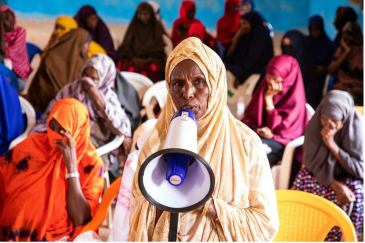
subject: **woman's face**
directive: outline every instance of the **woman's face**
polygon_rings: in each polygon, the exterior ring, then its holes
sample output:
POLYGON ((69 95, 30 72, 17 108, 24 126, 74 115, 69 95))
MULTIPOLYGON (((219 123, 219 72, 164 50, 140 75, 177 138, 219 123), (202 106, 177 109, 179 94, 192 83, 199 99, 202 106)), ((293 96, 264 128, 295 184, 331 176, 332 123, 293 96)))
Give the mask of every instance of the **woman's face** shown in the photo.
POLYGON ((196 11, 195 6, 193 6, 188 10, 187 14, 187 18, 192 19, 195 17, 195 13, 196 11))
POLYGON ((55 24, 54 32, 61 32, 66 30, 67 29, 63 26, 58 24, 55 24))
POLYGON ((268 85, 270 85, 274 83, 278 85, 280 84, 278 83, 281 83, 283 79, 281 77, 277 77, 273 75, 269 74, 266 74, 266 81, 268 85))
POLYGON ((84 70, 82 74, 82 77, 87 77, 91 78, 94 82, 94 83, 97 87, 99 83, 99 77, 98 73, 96 69, 92 67, 88 67, 85 69, 84 70))
POLYGON ((60 133, 63 129, 64 132, 66 130, 53 118, 49 123, 49 125, 50 129, 59 134, 62 134, 60 133))
POLYGON ((197 64, 193 61, 188 59, 179 63, 173 70, 171 74, 169 87, 173 102, 177 110, 183 109, 187 109, 192 111, 195 115, 197 119, 202 118, 206 112, 208 107, 209 91, 208 85, 204 75, 197 64))
POLYGON ((240 27, 243 32, 243 34, 247 34, 251 33, 251 24, 248 20, 242 19, 240 21, 241 27, 240 27))
POLYGON ((137 17, 143 24, 147 24, 149 21, 151 17, 151 13, 147 10, 143 9, 142 10, 138 10, 137 17))
POLYGON ((311 37, 315 39, 318 39, 320 37, 321 33, 321 29, 314 25, 310 25, 309 28, 309 32, 311 37))
POLYGON ((95 29, 97 26, 99 19, 97 15, 90 15, 90 16, 86 18, 86 23, 85 21, 86 26, 90 29, 95 29))
POLYGON ((2 18, 1 21, 3 22, 4 30, 7 32, 12 32, 14 30, 15 24, 15 18, 13 14, 9 11, 5 11, 1 14, 2 18))
POLYGON ((342 125, 342 120, 338 119, 332 119, 324 115, 321 115, 321 123, 322 127, 328 126, 332 129, 335 129, 336 132, 342 128, 343 124, 342 125))

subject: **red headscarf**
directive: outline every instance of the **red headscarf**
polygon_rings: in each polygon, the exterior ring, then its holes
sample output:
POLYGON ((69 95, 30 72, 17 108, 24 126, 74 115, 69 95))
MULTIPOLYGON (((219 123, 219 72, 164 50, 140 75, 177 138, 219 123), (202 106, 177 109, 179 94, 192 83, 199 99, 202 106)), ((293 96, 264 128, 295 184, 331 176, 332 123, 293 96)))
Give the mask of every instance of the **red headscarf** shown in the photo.
POLYGON ((225 12, 223 17, 218 20, 217 25, 217 40, 218 40, 225 46, 232 41, 232 39, 238 29, 239 29, 240 25, 240 19, 241 15, 239 11, 236 10, 236 8, 241 2, 241 0, 226 0, 225 5, 225 12))
POLYGON ((198 37, 203 43, 204 41, 205 31, 205 27, 200 23, 193 23, 190 27, 188 33, 188 37, 192 37, 193 36, 198 37))
POLYGON ((187 14, 189 10, 193 7, 197 8, 196 7, 196 5, 194 1, 186 0, 182 2, 179 12, 180 16, 180 17, 174 21, 173 25, 172 36, 173 47, 176 47, 180 42, 186 38, 187 38, 187 33, 181 33, 179 30, 179 26, 182 25, 185 29, 189 28, 191 24, 196 23, 201 23, 200 21, 194 18, 191 19, 187 17, 187 14))
MULTIPOLYGON (((67 182, 65 178, 67 171, 61 152, 55 148, 55 140, 64 138, 47 126, 47 133, 35 133, 6 153, 0 159, 0 240, 9 241, 54 241, 66 236, 74 236, 81 231, 82 226, 74 228, 72 221, 68 218, 67 205, 67 182)), ((90 136, 90 121, 87 108, 79 101, 75 99, 69 98, 58 101, 54 106, 49 116, 48 123, 54 118, 66 131, 70 132, 76 148, 77 164, 81 189, 90 208, 91 217, 95 216, 103 186, 103 161, 96 153, 95 148, 89 140, 90 136)))
POLYGON ((273 97, 273 100, 275 108, 266 114, 266 106, 264 100, 264 94, 267 89, 266 77, 261 81, 260 85, 254 94, 252 99, 245 112, 243 122, 252 129, 259 128, 265 126, 269 127, 274 135, 273 139, 285 145, 292 140, 297 138, 304 134, 305 128, 308 122, 306 107, 306 102, 303 81, 299 65, 295 58, 287 55, 282 55, 273 57, 268 65, 266 73, 278 77, 282 77, 282 91, 273 97))
POLYGON ((29 59, 26 47, 26 33, 25 29, 17 26, 16 21, 15 13, 11 8, 6 5, 0 5, 0 12, 8 11, 12 13, 14 17, 15 24, 14 25, 14 30, 11 32, 4 32, 5 42, 5 58, 9 59, 11 60, 14 72, 20 77, 25 80, 27 80, 32 70, 30 66, 29 59))

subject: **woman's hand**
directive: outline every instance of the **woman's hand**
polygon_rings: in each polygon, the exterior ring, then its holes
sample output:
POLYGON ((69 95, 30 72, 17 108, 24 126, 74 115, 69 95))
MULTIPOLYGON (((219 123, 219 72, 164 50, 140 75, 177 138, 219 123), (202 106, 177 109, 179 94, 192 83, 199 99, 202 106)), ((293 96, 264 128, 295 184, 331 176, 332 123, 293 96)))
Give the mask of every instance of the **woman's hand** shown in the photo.
POLYGON ((325 145, 332 151, 337 150, 338 148, 338 146, 334 140, 334 137, 336 133, 337 132, 335 123, 333 121, 329 121, 322 129, 321 131, 322 139, 325 145))
POLYGON ((256 129, 256 133, 261 137, 263 138, 270 139, 274 136, 273 135, 271 131, 268 127, 264 127, 256 129))
POLYGON ((341 38, 341 47, 343 48, 345 52, 349 53, 351 51, 351 47, 347 45, 346 40, 345 42, 343 35, 341 38))
POLYGON ((267 89, 264 94, 265 98, 268 97, 273 97, 278 94, 278 93, 282 91, 282 83, 280 82, 271 81, 268 85, 267 89))
POLYGON ((352 202, 356 201, 356 198, 353 192, 345 185, 341 183, 336 180, 334 180, 330 186, 334 190, 337 197, 338 202, 340 206, 344 206, 352 202))
POLYGON ((59 149, 63 157, 63 160, 68 171, 68 173, 77 172, 77 159, 75 146, 71 135, 68 131, 64 132, 66 131, 61 130, 61 135, 62 135, 66 138, 67 142, 63 140, 56 140, 57 145, 54 148, 59 149))
POLYGON ((314 69, 317 74, 322 75, 326 74, 327 71, 325 67, 323 66, 318 66, 320 65, 316 66, 315 65, 314 69))

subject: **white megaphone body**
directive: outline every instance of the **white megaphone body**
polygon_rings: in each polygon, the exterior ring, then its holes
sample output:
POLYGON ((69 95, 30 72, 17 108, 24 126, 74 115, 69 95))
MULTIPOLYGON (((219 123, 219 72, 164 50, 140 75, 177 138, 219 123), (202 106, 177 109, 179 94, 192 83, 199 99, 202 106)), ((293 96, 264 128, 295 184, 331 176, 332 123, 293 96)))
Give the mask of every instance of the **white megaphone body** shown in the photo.
POLYGON ((204 158, 197 154, 197 122, 194 113, 189 110, 179 110, 172 117, 163 149, 151 155, 143 162, 138 175, 138 181, 141 192, 147 200, 161 210, 175 213, 191 211, 203 205, 211 196, 213 192, 215 184, 214 174, 211 168, 204 158))

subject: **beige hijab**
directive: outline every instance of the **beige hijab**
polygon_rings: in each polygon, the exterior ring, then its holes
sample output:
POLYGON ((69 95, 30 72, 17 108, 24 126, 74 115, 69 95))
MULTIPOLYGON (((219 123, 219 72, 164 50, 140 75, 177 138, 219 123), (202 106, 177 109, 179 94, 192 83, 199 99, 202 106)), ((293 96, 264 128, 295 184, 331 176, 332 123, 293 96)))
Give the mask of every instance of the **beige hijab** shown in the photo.
MULTIPOLYGON (((224 65, 218 55, 204 44, 197 38, 192 37, 185 40, 178 45, 169 56, 166 67, 166 86, 169 90, 170 76, 175 66, 184 60, 191 59, 199 66, 206 78, 210 93, 207 112, 198 122, 198 154, 206 159, 214 171, 216 186, 212 195, 219 221, 203 216, 195 232, 189 232, 193 226, 200 212, 196 210, 186 213, 180 213, 178 233, 178 241, 185 241, 189 238, 193 241, 269 241, 273 239, 277 232, 279 224, 276 203, 276 197, 268 161, 260 140, 256 134, 242 123, 233 117, 226 105, 227 97, 226 71, 224 65)), ((139 159, 137 170, 132 188, 130 228, 129 241, 167 241, 168 237, 170 213, 164 211, 155 226, 156 208, 146 200, 141 193, 138 184, 138 172, 141 165, 148 156, 163 148, 171 118, 176 110, 169 92, 166 103, 154 129, 144 144, 139 159)))

